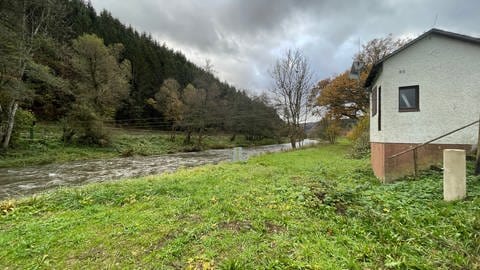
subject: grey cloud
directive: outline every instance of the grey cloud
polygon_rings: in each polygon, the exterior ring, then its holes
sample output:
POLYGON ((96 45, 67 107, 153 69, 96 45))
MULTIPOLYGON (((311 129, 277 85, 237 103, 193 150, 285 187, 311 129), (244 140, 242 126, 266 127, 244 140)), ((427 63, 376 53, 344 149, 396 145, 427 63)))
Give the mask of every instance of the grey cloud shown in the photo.
POLYGON ((229 82, 240 88, 248 88, 258 92, 269 88, 270 82, 268 71, 277 58, 281 57, 285 50, 290 47, 301 48, 309 59, 318 79, 342 72, 349 67, 352 57, 358 50, 359 39, 363 44, 371 39, 385 36, 390 33, 398 36, 405 35, 416 36, 432 27, 437 16, 436 27, 472 35, 480 35, 478 28, 480 24, 480 1, 472 0, 446 1, 434 0, 381 0, 363 1, 329 0, 208 0, 201 1, 187 0, 139 0, 135 1, 103 0, 91 0, 97 10, 106 9, 123 22, 131 25, 142 31, 151 32, 161 43, 166 42, 168 46, 184 52, 187 57, 199 65, 203 65, 206 58, 211 59, 220 78, 229 82))

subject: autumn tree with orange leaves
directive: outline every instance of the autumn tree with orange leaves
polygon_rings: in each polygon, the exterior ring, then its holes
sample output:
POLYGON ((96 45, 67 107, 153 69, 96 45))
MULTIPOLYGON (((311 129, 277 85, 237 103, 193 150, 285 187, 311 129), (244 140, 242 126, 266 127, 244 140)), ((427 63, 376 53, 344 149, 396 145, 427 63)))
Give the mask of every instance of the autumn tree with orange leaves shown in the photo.
POLYGON ((317 100, 317 105, 322 107, 332 116, 337 119, 344 118, 356 119, 367 112, 369 105, 369 95, 363 86, 364 83, 367 76, 367 72, 362 72, 359 80, 350 79, 348 70, 334 78, 322 80, 318 85, 323 86, 320 90, 320 94, 317 100))
POLYGON ((360 61, 364 66, 364 70, 361 72, 359 80, 349 78, 349 71, 346 71, 337 76, 324 79, 317 83, 313 95, 317 96, 317 111, 327 114, 336 119, 348 118, 356 120, 363 115, 367 114, 369 107, 369 93, 363 86, 370 70, 373 64, 377 62, 409 41, 406 39, 393 39, 392 35, 388 35, 387 37, 374 39, 362 46, 362 50, 355 56, 355 60, 360 61))

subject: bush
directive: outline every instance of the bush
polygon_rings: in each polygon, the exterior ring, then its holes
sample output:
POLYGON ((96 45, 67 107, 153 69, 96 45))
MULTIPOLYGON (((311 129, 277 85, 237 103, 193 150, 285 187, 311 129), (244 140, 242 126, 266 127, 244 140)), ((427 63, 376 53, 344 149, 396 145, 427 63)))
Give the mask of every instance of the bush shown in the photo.
POLYGON ((102 119, 95 114, 94 110, 88 107, 89 106, 76 105, 72 111, 64 121, 63 119, 63 141, 71 144, 76 134, 78 143, 85 145, 91 145, 106 146, 110 144, 110 137, 103 125, 102 119))
POLYGON ((369 132, 363 132, 359 138, 353 142, 353 148, 352 146, 351 156, 354 158, 363 158, 370 155, 370 139, 369 132))
POLYGON ((78 137, 78 142, 83 145, 93 145, 102 146, 100 147, 108 146, 110 143, 110 137, 106 130, 104 129, 103 124, 99 121, 92 121, 83 126, 82 134, 78 137))
POLYGON ((370 154, 370 142, 369 129, 370 125, 369 121, 369 117, 368 115, 361 118, 357 123, 349 132, 346 137, 353 142, 353 146, 351 152, 351 156, 354 158, 362 158, 370 154))
POLYGON ((347 138, 353 142, 354 142, 361 137, 366 133, 369 133, 369 129, 370 125, 369 117, 368 115, 361 118, 360 119, 347 134, 347 138))
POLYGON ((18 144, 22 133, 29 132, 33 125, 36 119, 33 113, 29 111, 21 109, 18 109, 15 116, 15 122, 13 132, 12 131, 11 144, 14 146, 18 144))
POLYGON ((319 134, 318 134, 320 138, 328 141, 329 143, 334 144, 336 143, 338 137, 341 133, 342 129, 341 128, 340 121, 331 117, 331 116, 326 115, 320 122, 319 129, 319 134))

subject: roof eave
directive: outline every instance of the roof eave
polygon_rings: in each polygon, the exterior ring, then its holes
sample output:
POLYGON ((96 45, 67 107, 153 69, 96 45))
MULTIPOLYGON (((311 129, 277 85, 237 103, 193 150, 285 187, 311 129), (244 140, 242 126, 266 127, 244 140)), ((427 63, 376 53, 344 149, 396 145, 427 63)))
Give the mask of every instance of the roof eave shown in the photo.
POLYGON ((416 38, 405 44, 393 52, 387 55, 375 63, 374 64, 368 76, 364 85, 368 89, 371 87, 378 75, 383 65, 383 62, 399 53, 409 47, 413 44, 432 34, 436 34, 462 41, 467 42, 473 43, 480 46, 480 38, 476 38, 469 36, 447 31, 435 28, 433 28, 428 31, 424 33, 416 38))
POLYGON ((380 61, 373 65, 366 80, 364 84, 364 86, 368 91, 374 83, 378 76, 381 71, 381 69, 383 65, 383 61, 380 61))

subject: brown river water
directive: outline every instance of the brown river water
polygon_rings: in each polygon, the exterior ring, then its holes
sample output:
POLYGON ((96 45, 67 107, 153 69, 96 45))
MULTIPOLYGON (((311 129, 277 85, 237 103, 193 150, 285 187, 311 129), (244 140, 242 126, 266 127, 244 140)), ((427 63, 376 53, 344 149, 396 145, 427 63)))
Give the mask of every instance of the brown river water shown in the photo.
MULTIPOLYGON (((78 161, 59 164, 54 164, 17 168, 4 168, 0 169, 0 200, 2 200, 34 194, 39 192, 65 186, 76 186, 91 183, 116 180, 172 172, 180 168, 200 166, 207 164, 216 164, 220 162, 225 162, 241 160, 245 160, 252 156, 268 153, 284 151, 291 149, 290 143, 257 147, 243 148, 240 152, 236 152, 232 149, 226 149, 210 150, 199 152, 180 153, 156 156, 119 158, 100 160, 78 161)), ((311 140, 305 140, 302 145, 305 146, 317 143, 317 141, 311 140)))

